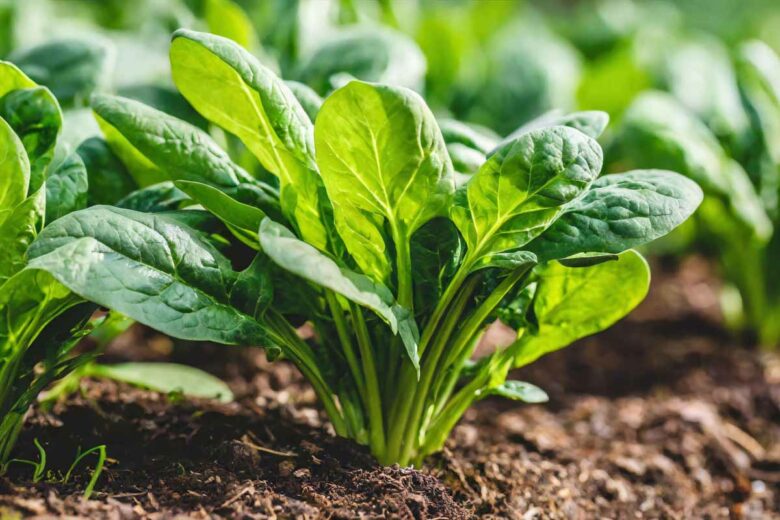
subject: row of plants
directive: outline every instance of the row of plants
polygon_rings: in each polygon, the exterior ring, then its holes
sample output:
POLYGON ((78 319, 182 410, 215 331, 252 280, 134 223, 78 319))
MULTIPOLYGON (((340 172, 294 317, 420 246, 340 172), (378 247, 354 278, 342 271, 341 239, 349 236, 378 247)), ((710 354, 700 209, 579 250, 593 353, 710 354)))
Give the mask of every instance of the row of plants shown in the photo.
MULTIPOLYGON (((111 377, 160 390, 231 399, 225 385, 194 369, 167 365, 99 365, 94 360, 107 343, 136 321, 180 340, 263 346, 271 359, 290 359, 311 383, 337 434, 366 445, 381 463, 421 464, 425 456, 439 450, 461 416, 476 400, 495 395, 527 402, 546 401, 544 390, 510 378, 510 371, 608 327, 629 313, 646 295, 651 273, 638 248, 679 229, 648 249, 682 254, 695 248, 715 258, 733 288, 723 297, 732 325, 756 331, 767 347, 779 342, 780 284, 771 262, 780 256, 777 234, 780 175, 780 59, 765 43, 748 42, 733 54, 715 38, 683 34, 677 24, 648 24, 592 40, 575 25, 561 27, 544 12, 501 1, 485 6, 420 2, 409 16, 402 2, 332 2, 333 19, 305 17, 315 11, 309 3, 208 1, 113 5, 107 18, 84 2, 67 2, 103 26, 100 38, 59 37, 32 47, 4 41, 9 60, 0 67, 0 143, 5 151, 0 168, 0 310, 0 462, 5 469, 28 408, 56 380, 48 400, 73 390, 82 376, 111 377), (166 44, 169 61, 148 60, 135 80, 124 79, 115 63, 133 55, 130 34, 158 35, 182 24, 210 31, 177 30, 166 44), (517 331, 513 340, 474 360, 473 354, 487 327, 497 319, 517 331), (706 77, 714 95, 700 96, 690 77, 706 77), (303 341, 296 329, 311 323, 315 338, 303 341), (73 349, 86 336, 89 348, 73 349), (614 92, 611 82, 631 87, 614 92)), ((631 3, 635 17, 646 7, 631 3)))

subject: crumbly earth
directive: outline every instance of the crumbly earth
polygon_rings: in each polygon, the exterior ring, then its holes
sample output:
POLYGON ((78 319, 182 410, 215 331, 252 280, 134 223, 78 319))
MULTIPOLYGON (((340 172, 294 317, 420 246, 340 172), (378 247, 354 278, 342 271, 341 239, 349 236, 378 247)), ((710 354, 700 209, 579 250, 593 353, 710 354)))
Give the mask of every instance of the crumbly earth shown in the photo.
POLYGON ((722 330, 713 300, 715 289, 705 264, 692 260, 658 278, 649 299, 634 315, 607 332, 545 358, 513 375, 544 387, 552 402, 533 406, 498 400, 481 401, 460 423, 443 453, 430 458, 423 470, 378 467, 364 449, 333 436, 309 388, 290 364, 266 362, 260 350, 174 344, 139 327, 112 347, 107 359, 168 359, 193 363, 227 380, 239 399, 230 404, 174 399, 111 382, 85 381, 80 392, 48 412, 34 409, 19 442, 17 457, 36 459, 35 438, 47 449, 49 474, 39 483, 31 483, 31 468, 16 464, 0 482, 0 517, 169 518, 536 518, 780 518, 780 357, 751 349, 722 330), (79 448, 85 449, 105 443, 109 460, 90 501, 80 499, 96 459, 89 457, 67 484, 60 481, 79 448))

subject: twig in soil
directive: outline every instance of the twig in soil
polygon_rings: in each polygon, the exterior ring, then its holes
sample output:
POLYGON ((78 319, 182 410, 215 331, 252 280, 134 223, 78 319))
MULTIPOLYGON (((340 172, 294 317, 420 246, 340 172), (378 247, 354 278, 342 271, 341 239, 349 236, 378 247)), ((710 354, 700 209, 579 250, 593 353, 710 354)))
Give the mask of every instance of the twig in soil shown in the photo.
POLYGON ((219 508, 224 508, 230 505, 235 502, 243 496, 248 493, 252 493, 256 490, 253 483, 250 483, 245 486, 237 493, 232 497, 223 503, 219 508))
POLYGON ((258 441, 257 440, 251 433, 243 435, 240 441, 243 444, 248 447, 256 450, 262 452, 284 457, 295 457, 299 456, 296 453, 288 451, 287 452, 279 451, 268 448, 261 446, 250 440, 250 435, 254 441, 258 441))

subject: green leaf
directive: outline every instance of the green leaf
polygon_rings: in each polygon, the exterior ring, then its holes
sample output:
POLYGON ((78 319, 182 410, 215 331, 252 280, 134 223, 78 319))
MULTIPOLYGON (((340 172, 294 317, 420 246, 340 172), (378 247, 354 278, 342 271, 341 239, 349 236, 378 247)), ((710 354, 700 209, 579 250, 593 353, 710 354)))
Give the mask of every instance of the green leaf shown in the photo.
POLYGON ((0 99, 0 114, 14 130, 23 143, 31 164, 31 175, 29 191, 36 191, 42 184, 46 175, 46 170, 53 157, 57 141, 62 125, 62 114, 58 103, 51 92, 45 87, 34 87, 34 88, 15 90, 10 92, 0 99))
POLYGON ((111 150, 106 141, 98 137, 93 137, 81 142, 76 151, 83 161, 88 174, 88 205, 105 204, 114 204, 139 187, 128 173, 126 168, 111 150))
POLYGON ((75 295, 46 272, 32 269, 23 269, 0 285, 0 346, 0 351, 6 352, 29 348, 48 323, 67 309, 81 302, 80 298, 75 295))
POLYGON ((319 249, 326 250, 330 236, 320 214, 328 204, 314 158, 313 126, 308 116, 285 83, 240 46, 222 37, 180 29, 174 35, 170 51, 171 64, 174 81, 187 100, 207 119, 238 137, 268 171, 279 177, 281 206, 284 214, 304 239, 319 249))
POLYGON ((221 402, 226 403, 231 402, 234 397, 228 386, 224 382, 204 371, 194 367, 173 363, 151 362, 131 362, 110 365, 98 364, 91 366, 88 371, 89 376, 107 378, 128 383, 132 385, 168 394, 179 393, 192 397, 217 399, 221 402))
POLYGON ((514 380, 508 380, 503 382, 500 386, 493 388, 487 395, 495 395, 513 400, 520 401, 527 403, 541 403, 549 401, 549 396, 540 388, 530 383, 514 380))
POLYGON ((465 252, 465 247, 457 229, 449 219, 440 217, 432 220, 425 224, 412 236, 411 247, 411 256, 413 272, 415 303, 415 313, 419 316, 431 312, 438 302, 460 263, 465 252))
POLYGON ((133 170, 133 162, 140 162, 146 166, 157 169, 156 182, 164 180, 187 180, 206 183, 224 190, 234 189, 242 182, 252 182, 253 178, 232 162, 226 153, 205 132, 186 122, 136 101, 115 96, 97 95, 91 99, 91 105, 110 145, 120 157, 132 156, 138 160, 123 160, 133 170))
POLYGON ((161 183, 149 186, 132 192, 117 202, 116 206, 123 208, 141 212, 154 213, 177 210, 190 200, 186 193, 177 188, 172 182, 167 181, 161 183))
POLYGON ((46 181, 46 223, 51 222, 73 211, 85 208, 87 204, 88 180, 87 170, 80 156, 74 152, 66 157, 62 162, 53 168, 46 181))
POLYGON ((371 309, 390 326, 394 334, 398 332, 398 322, 392 308, 394 304, 393 295, 387 287, 373 281, 368 277, 339 266, 336 262, 307 243, 298 239, 285 227, 265 217, 259 228, 259 236, 262 249, 278 266, 298 276, 337 293, 349 300, 371 309))
POLYGON ((307 85, 296 81, 288 81, 290 80, 284 82, 291 91, 306 112, 312 122, 315 121, 317 115, 323 103, 323 99, 311 88, 307 85))
POLYGON ((388 253, 389 244, 385 232, 385 226, 389 228, 396 249, 407 248, 411 235, 430 219, 445 214, 454 190, 452 167, 436 121, 422 99, 411 90, 354 81, 334 93, 325 101, 315 124, 317 158, 333 209, 337 229, 347 249, 363 272, 384 283, 388 282, 393 269, 388 253))
POLYGON ((43 226, 46 200, 45 195, 45 190, 41 188, 10 211, 5 219, 0 224, 0 284, 9 277, 23 268, 26 263, 25 253, 43 226))
POLYGON ((354 27, 339 31, 322 44, 302 66, 301 79, 322 95, 339 86, 337 78, 347 76, 361 80, 410 88, 417 91, 422 91, 426 68, 426 60, 416 43, 407 36, 396 31, 381 27, 354 27))
POLYGON ((62 39, 50 41, 41 45, 12 54, 10 59, 36 82, 50 88, 58 100, 64 104, 79 103, 87 100, 92 92, 101 86, 106 78, 110 76, 109 70, 113 57, 113 50, 107 41, 94 39, 62 39))
MULTIPOLYGON (((69 214, 46 227, 29 251, 30 267, 46 270, 76 293, 103 306, 113 309, 162 332, 183 339, 212 341, 229 344, 261 344, 268 339, 265 328, 245 310, 240 310, 230 295, 243 276, 234 271, 228 261, 196 231, 165 215, 140 213, 118 208, 96 206, 69 214)), ((246 309, 254 309, 258 306, 252 301, 241 304, 246 309)), ((257 298, 266 298, 258 293, 257 298)))
POLYGON ((493 257, 502 253, 518 250, 549 227, 561 213, 567 204, 585 192, 598 174, 602 165, 602 152, 595 140, 576 130, 561 126, 531 131, 504 145, 493 153, 485 164, 458 193, 451 216, 466 241, 469 261, 476 268, 492 264, 493 257))
POLYGON ((712 196, 726 203, 730 213, 752 232, 758 239, 765 240, 771 234, 772 226, 763 208, 762 203, 744 170, 726 154, 711 131, 683 106, 668 95, 657 92, 648 92, 638 97, 625 113, 618 136, 619 155, 622 162, 637 168, 658 168, 679 172, 699 184, 706 196, 712 196))
POLYGON ((662 80, 672 95, 702 120, 720 140, 730 147, 738 146, 749 130, 749 120, 741 99, 728 48, 712 36, 689 36, 679 40, 669 47, 661 72, 662 80))
POLYGON ((500 141, 500 137, 490 130, 486 128, 451 119, 441 119, 438 121, 445 143, 449 146, 455 144, 460 144, 476 151, 480 152, 484 155, 493 150, 500 141))
POLYGON ((13 90, 34 88, 38 86, 35 82, 28 77, 14 64, 10 62, 0 60, 0 98, 13 90))
POLYGON ((257 234, 261 222, 266 215, 259 209, 237 201, 221 191, 206 184, 186 181, 176 181, 175 186, 191 197, 196 202, 212 213, 229 227, 239 239, 254 249, 259 249, 259 244, 257 234))
POLYGON ((187 122, 205 131, 208 131, 208 123, 187 101, 179 92, 172 87, 150 84, 124 86, 117 90, 117 95, 126 98, 133 99, 174 117, 187 122))
POLYGON ((586 111, 574 112, 566 114, 558 110, 552 110, 526 123, 513 132, 501 142, 508 142, 528 132, 543 128, 549 128, 555 126, 564 126, 576 129, 594 139, 598 139, 602 134, 606 128, 609 122, 609 116, 606 112, 598 111, 586 111))
POLYGON ((539 280, 534 299, 533 310, 539 329, 535 332, 527 332, 510 348, 515 357, 514 366, 519 367, 530 363, 545 354, 560 349, 579 339, 607 328, 626 315, 644 299, 649 288, 650 274, 646 261, 636 251, 630 250, 620 254, 618 261, 607 262, 589 267, 570 268, 553 261, 537 268, 536 274, 539 280))
POLYGON ((4 222, 17 205, 21 203, 27 196, 30 179, 30 164, 22 142, 8 123, 0 116, 0 172, 3 172, 0 176, 0 223, 4 222))
POLYGON ((232 40, 248 50, 251 50, 258 45, 258 40, 251 21, 241 7, 231 0, 205 0, 204 11, 204 17, 208 26, 209 32, 232 40))
POLYGON ((583 253, 618 253, 654 240, 668 233, 687 219, 701 203, 703 195, 700 188, 692 181, 676 173, 657 170, 644 170, 604 176, 594 182, 589 190, 580 198, 567 205, 560 217, 543 233, 527 245, 526 249, 535 252, 541 262, 569 257, 583 253))

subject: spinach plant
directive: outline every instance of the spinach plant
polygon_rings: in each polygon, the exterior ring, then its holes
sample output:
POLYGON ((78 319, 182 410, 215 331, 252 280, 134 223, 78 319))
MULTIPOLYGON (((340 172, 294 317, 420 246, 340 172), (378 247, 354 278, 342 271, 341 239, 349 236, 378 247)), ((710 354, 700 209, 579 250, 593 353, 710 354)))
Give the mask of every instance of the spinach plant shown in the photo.
POLYGON ((723 75, 732 82, 728 90, 720 87, 719 91, 734 91, 735 101, 718 111, 693 112, 671 95, 659 92, 647 92, 638 97, 628 109, 618 130, 613 160, 625 166, 672 168, 700 184, 706 196, 696 219, 695 246, 716 260, 727 284, 723 300, 726 317, 736 326, 755 331, 763 345, 771 347, 780 345, 780 281, 776 264, 780 258, 780 205, 780 57, 762 42, 749 42, 739 49, 736 70, 723 75), (723 114, 746 114, 743 118, 723 114))
MULTIPOLYGON (((439 450, 459 418, 474 401, 493 394, 534 403, 546 399, 543 391, 529 384, 506 379, 509 371, 611 325, 639 303, 648 289, 649 271, 644 259, 631 248, 664 235, 687 218, 699 204, 702 192, 694 182, 670 171, 637 171, 599 178, 603 153, 595 139, 606 121, 600 112, 545 118, 504 142, 473 144, 483 155, 479 168, 462 170, 457 182, 442 131, 422 98, 408 88, 352 81, 328 96, 312 120, 286 84, 239 45, 221 37, 181 29, 174 34, 170 52, 173 79, 180 91, 202 116, 239 140, 276 179, 267 185, 244 171, 201 129, 133 100, 105 95, 93 97, 92 108, 109 144, 130 170, 150 180, 172 182, 192 200, 222 220, 231 233, 220 239, 234 243, 228 249, 180 216, 99 205, 72 213, 49 225, 30 248, 31 265, 46 271, 77 294, 178 338, 265 346, 272 356, 283 356, 295 363, 312 385, 338 434, 366 444, 381 463, 419 464, 426 455, 439 450), (471 356, 485 328, 498 318, 517 329, 517 340, 475 361, 471 356), (295 328, 308 320, 316 328, 315 342, 304 342, 295 328)), ((469 140, 468 131, 447 131, 452 143, 469 140)))
POLYGON ((94 307, 69 290, 48 273, 27 267, 26 250, 46 221, 86 206, 86 170, 78 155, 74 153, 57 162, 53 160, 55 146, 61 123, 61 113, 57 101, 48 89, 37 85, 12 64, 0 61, 0 317, 0 457, 0 469, 7 462, 30 405, 49 383, 69 373, 90 359, 90 355, 70 356, 70 351, 89 328, 88 321, 94 307))

